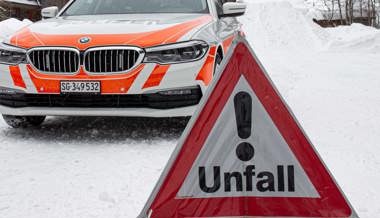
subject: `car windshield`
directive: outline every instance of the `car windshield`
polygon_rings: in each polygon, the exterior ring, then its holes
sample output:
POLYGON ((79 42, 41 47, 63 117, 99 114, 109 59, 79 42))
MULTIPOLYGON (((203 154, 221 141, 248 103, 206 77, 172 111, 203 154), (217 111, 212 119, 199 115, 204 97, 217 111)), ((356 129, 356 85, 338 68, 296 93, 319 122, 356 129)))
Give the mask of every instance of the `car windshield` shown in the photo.
POLYGON ((76 0, 64 11, 63 16, 93 15, 116 14, 136 14, 140 13, 144 14, 151 13, 209 13, 208 5, 207 4, 207 0, 76 0))

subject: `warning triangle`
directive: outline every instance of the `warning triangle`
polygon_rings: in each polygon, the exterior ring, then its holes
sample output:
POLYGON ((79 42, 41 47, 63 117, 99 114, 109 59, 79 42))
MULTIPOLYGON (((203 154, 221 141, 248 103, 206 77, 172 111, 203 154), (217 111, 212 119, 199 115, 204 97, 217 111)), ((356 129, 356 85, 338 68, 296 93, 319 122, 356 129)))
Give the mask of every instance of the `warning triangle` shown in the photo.
POLYGON ((339 217, 352 218, 357 216, 285 103, 273 85, 265 71, 250 48, 244 40, 239 38, 234 44, 234 48, 228 56, 224 69, 214 81, 180 141, 155 189, 139 218, 222 217, 339 217))

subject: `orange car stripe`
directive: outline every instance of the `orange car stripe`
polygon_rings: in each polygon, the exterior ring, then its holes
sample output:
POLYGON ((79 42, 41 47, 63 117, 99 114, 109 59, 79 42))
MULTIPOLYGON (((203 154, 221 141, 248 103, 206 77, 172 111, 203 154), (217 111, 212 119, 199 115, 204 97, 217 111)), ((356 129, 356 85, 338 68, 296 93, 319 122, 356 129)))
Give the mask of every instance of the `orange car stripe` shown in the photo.
POLYGON ((224 54, 225 53, 227 53, 229 48, 230 48, 230 47, 232 43, 235 38, 235 35, 228 37, 227 39, 223 41, 224 54))
MULTIPOLYGON (((178 29, 177 33, 173 34, 173 36, 163 42, 165 43, 171 43, 176 42, 182 37, 189 32, 200 25, 205 23, 206 20, 208 24, 208 22, 212 19, 207 19, 203 20, 203 19, 196 22, 189 23, 188 25, 183 27, 182 29, 178 29)), ((211 18, 210 16, 209 18, 211 18)))
POLYGON ((126 74, 120 75, 98 75, 100 76, 92 75, 87 75, 84 71, 82 66, 80 72, 76 75, 51 75, 41 74, 37 72, 28 64, 27 69, 31 79, 39 93, 49 93, 60 94, 60 81, 65 80, 88 80, 101 81, 101 90, 102 94, 123 94, 127 93, 130 88, 137 77, 144 68, 146 66, 143 64, 138 67, 132 71, 126 74))
POLYGON ((149 88, 152 87, 159 86, 161 82, 168 70, 170 66, 171 65, 161 65, 157 64, 146 82, 143 87, 143 89, 149 88))
POLYGON ((133 76, 126 79, 118 80, 106 80, 102 81, 102 94, 126 94, 129 90, 134 82, 141 71, 139 71, 139 72, 133 75, 133 76))
POLYGON ((210 22, 213 18, 209 15, 205 15, 190 21, 161 30, 142 33, 126 34, 93 34, 87 35, 83 34, 71 35, 49 35, 37 33, 32 33, 29 28, 26 28, 17 33, 14 37, 11 38, 11 44, 26 48, 29 48, 39 46, 67 46, 76 47, 82 50, 92 47, 102 45, 114 45, 131 44, 142 47, 146 47, 153 46, 165 43, 174 43, 192 29, 203 24, 210 22), (84 36, 89 37, 92 39, 89 43, 83 44, 79 43, 79 39, 84 36))
POLYGON ((196 80, 198 80, 203 81, 206 86, 209 85, 213 77, 214 66, 216 50, 216 47, 214 46, 215 47, 211 47, 209 54, 204 64, 196 78, 196 80))
POLYGON ((203 24, 208 23, 212 20, 212 16, 206 15, 196 19, 180 24, 174 26, 163 30, 152 32, 147 34, 145 33, 141 34, 142 36, 138 38, 134 38, 131 40, 126 42, 125 44, 129 44, 138 45, 141 47, 145 47, 154 46, 160 44, 170 43, 174 43, 188 32, 194 28, 203 24))
POLYGON ((25 88, 26 90, 26 85, 22 77, 21 72, 19 66, 9 66, 10 73, 15 86, 22 87, 20 88, 25 88))

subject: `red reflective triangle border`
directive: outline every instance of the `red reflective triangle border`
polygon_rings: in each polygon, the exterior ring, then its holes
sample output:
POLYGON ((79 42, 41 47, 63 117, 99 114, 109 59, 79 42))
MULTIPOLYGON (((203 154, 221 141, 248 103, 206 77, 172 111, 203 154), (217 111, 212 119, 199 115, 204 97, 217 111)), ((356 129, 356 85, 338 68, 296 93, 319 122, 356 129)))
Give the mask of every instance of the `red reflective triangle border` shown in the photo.
POLYGON ((256 59, 244 42, 239 42, 235 48, 233 54, 199 114, 195 119, 193 127, 188 134, 179 152, 157 192, 148 209, 151 218, 209 217, 331 217, 349 217, 353 215, 353 211, 318 155, 287 107, 256 59), (317 198, 254 197, 198 198, 177 199, 177 194, 217 120, 242 75, 244 75, 252 89, 256 94, 306 173, 310 180, 321 197, 317 198))

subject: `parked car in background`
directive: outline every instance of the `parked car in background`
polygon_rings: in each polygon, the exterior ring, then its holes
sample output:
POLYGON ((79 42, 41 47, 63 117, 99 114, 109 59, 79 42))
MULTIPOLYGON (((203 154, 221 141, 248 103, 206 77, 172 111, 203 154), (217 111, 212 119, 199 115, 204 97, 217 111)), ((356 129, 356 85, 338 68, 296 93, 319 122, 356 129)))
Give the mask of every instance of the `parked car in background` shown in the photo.
POLYGON ((191 116, 211 81, 224 56, 238 34, 243 35, 240 24, 235 17, 244 14, 246 6, 243 2, 225 2, 218 0, 71 0, 59 13, 57 7, 50 7, 42 10, 42 15, 45 19, 28 26, 0 44, 0 111, 8 124, 13 127, 37 126, 43 122, 46 116, 123 116, 168 117, 191 116))

